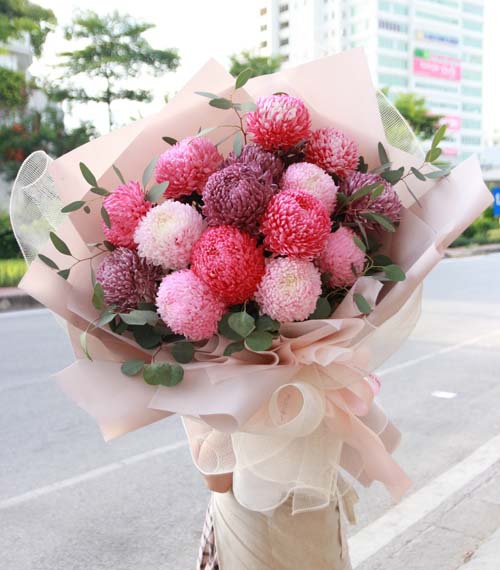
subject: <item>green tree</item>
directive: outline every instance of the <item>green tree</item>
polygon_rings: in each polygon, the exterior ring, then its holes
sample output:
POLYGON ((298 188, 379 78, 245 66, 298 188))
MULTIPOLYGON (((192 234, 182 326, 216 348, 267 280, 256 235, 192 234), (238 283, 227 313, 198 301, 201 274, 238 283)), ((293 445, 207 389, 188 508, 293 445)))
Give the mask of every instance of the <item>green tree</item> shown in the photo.
POLYGON ((135 21, 131 16, 115 12, 101 16, 94 12, 89 11, 81 14, 65 30, 66 40, 78 40, 84 47, 59 54, 65 59, 60 65, 64 70, 64 76, 73 79, 50 94, 54 100, 73 100, 79 102, 96 102, 106 104, 108 110, 109 128, 113 125, 111 105, 115 101, 121 99, 139 101, 151 101, 151 93, 146 90, 124 88, 123 81, 136 77, 147 68, 155 75, 159 75, 169 70, 175 70, 180 62, 176 49, 153 49, 142 34, 154 27, 153 24, 135 21), (98 79, 96 90, 90 90, 96 82, 90 83, 90 89, 76 86, 73 80, 80 81, 84 78, 98 79))
POLYGON ((26 103, 28 86, 24 75, 20 72, 0 67, 0 110, 4 114, 14 109, 23 107, 26 103))
POLYGON ((229 70, 232 75, 236 77, 242 70, 249 68, 252 70, 252 77, 271 74, 279 70, 283 61, 281 56, 272 56, 268 57, 264 56, 257 56, 253 55, 248 51, 244 51, 239 55, 232 55, 230 58, 231 65, 229 70))
POLYGON ((28 33, 34 50, 35 54, 39 56, 44 42, 48 33, 53 31, 57 22, 52 10, 44 8, 27 0, 0 0, 0 43, 6 43, 8 40, 22 37, 23 34, 28 33))
POLYGON ((431 138, 439 127, 442 116, 431 113, 427 107, 425 98, 414 93, 398 93, 393 102, 395 106, 401 114, 407 121, 419 138, 426 140, 431 138))

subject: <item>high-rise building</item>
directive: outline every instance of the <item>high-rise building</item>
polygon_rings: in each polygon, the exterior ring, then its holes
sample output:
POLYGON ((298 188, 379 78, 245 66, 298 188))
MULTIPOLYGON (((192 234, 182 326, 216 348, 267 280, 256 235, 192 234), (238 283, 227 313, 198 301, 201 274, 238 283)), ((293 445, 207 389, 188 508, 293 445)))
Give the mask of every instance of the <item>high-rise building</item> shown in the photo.
POLYGON ((260 32, 259 49, 262 54, 282 55, 285 65, 295 65, 319 57, 356 47, 365 48, 375 84, 380 88, 388 87, 392 97, 399 92, 412 92, 424 96, 431 111, 443 116, 448 126, 448 138, 444 149, 450 159, 460 159, 480 150, 482 145, 482 102, 483 22, 484 0, 263 0, 260 5, 260 32))

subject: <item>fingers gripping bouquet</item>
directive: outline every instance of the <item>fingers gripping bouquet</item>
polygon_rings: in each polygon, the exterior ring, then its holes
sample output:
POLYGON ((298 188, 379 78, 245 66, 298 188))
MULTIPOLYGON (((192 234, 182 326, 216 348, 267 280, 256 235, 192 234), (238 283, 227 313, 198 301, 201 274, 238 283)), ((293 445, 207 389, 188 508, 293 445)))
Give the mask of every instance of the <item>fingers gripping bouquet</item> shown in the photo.
POLYGON ((31 180, 21 170, 13 195, 12 219, 24 250, 38 254, 21 286, 67 320, 77 362, 57 375, 62 388, 97 419, 107 440, 175 413, 183 415, 195 462, 205 474, 234 471, 234 494, 241 504, 256 511, 273 509, 293 493, 293 512, 325 506, 339 490, 338 475, 340 467, 365 484, 377 478, 398 498, 410 482, 390 455, 400 435, 373 400, 381 386, 373 371, 400 346, 418 319, 421 282, 448 245, 491 200, 483 184, 474 158, 451 170, 440 161, 444 127, 438 131, 424 156, 401 117, 373 90, 363 55, 357 50, 274 75, 250 80, 248 70, 232 81, 215 63, 209 63, 160 114, 92 142, 55 161, 31 180), (41 184, 47 190, 37 205, 37 214, 47 243, 27 239, 25 214, 41 184), (45 203, 57 204, 57 215, 46 215, 45 203), (346 80, 353 68, 359 71, 357 78, 346 80))

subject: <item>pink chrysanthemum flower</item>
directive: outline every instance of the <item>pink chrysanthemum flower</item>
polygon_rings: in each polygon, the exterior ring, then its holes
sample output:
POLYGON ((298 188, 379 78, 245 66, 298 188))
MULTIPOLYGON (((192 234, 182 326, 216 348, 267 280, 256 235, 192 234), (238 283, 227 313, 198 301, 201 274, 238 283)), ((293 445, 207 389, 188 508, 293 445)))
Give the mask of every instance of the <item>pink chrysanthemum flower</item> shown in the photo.
POLYGON ((361 188, 373 184, 378 183, 383 185, 384 191, 377 197, 373 199, 368 195, 349 203, 345 213, 345 222, 350 223, 358 221, 363 224, 366 229, 373 230, 382 230, 381 226, 376 222, 361 216, 362 213, 369 211, 384 215, 393 223, 400 222, 402 207, 399 197, 391 184, 378 175, 366 173, 354 172, 341 183, 340 190, 348 197, 361 188))
POLYGON ((275 253, 311 259, 318 255, 322 250, 330 232, 331 224, 327 210, 319 199, 306 192, 294 190, 288 190, 275 195, 270 202, 263 219, 261 228, 265 238, 264 243, 266 248, 275 253))
POLYGON ((282 178, 281 183, 281 187, 284 191, 289 190, 302 190, 318 198, 323 204, 327 210, 328 214, 332 213, 334 209, 336 201, 336 196, 338 188, 331 176, 319 167, 310 163, 296 163, 289 166, 282 178))
POLYGON ((163 276, 162 270, 139 257, 135 251, 123 247, 119 247, 105 257, 99 266, 96 273, 96 280, 101 284, 104 294, 106 305, 116 305, 118 311, 124 311, 135 309, 140 302, 154 302, 159 281, 163 276))
POLYGON ((193 341, 210 338, 217 330, 217 324, 226 310, 226 305, 221 299, 217 298, 207 285, 202 282, 191 270, 181 270, 165 276, 159 288, 156 300, 158 311, 162 319, 174 333, 183 335, 193 341))
POLYGON ((168 181, 169 185, 164 193, 167 198, 177 198, 184 195, 189 195, 195 192, 201 193, 204 186, 209 176, 219 168, 223 159, 214 144, 208 139, 201 137, 190 137, 182 140, 163 153, 158 160, 155 171, 157 183, 168 181))
POLYGON ((247 131, 253 135, 253 141, 267 150, 289 149, 309 137, 311 124, 309 112, 303 101, 296 97, 283 94, 261 97, 256 101, 257 109, 247 115, 247 131))
POLYGON ((185 268, 189 263, 192 249, 195 242, 199 239, 205 228, 205 224, 201 215, 190 205, 171 200, 168 200, 150 210, 140 223, 135 233, 135 240, 138 246, 138 252, 140 256, 148 260, 155 265, 160 265, 166 270, 171 269, 175 270, 185 268))
POLYGON ((243 150, 239 156, 235 156, 233 152, 229 154, 224 164, 226 166, 234 164, 244 164, 252 168, 257 174, 259 178, 263 176, 266 182, 271 183, 278 184, 284 171, 284 164, 281 158, 270 152, 266 151, 258 145, 253 144, 249 144, 244 146, 243 150))
POLYGON ((258 174, 250 166, 238 163, 229 166, 213 174, 209 179, 203 191, 203 199, 204 203, 203 212, 209 225, 213 226, 220 225, 231 225, 253 233, 258 233, 258 226, 270 199, 274 195, 276 187, 268 182, 258 178, 258 174))
POLYGON ((280 322, 301 321, 306 319, 314 312, 318 298, 321 293, 321 278, 320 273, 313 263, 304 259, 288 258, 284 257, 271 260, 266 264, 266 271, 256 292, 255 299, 259 305, 261 312, 280 322))
POLYGON ((346 176, 356 169, 359 161, 360 151, 357 143, 342 131, 332 127, 333 128, 322 128, 313 132, 306 146, 305 152, 307 161, 315 164, 331 174, 335 174, 341 178, 346 176))
POLYGON ((207 229, 202 236, 194 246, 192 254, 192 271, 208 285, 212 291, 230 305, 244 302, 252 297, 265 271, 265 261, 262 247, 258 247, 255 238, 231 226, 221 226, 207 229))
POLYGON ((138 182, 132 181, 118 187, 109 195, 104 198, 103 205, 108 213, 110 221, 110 228, 102 221, 102 227, 104 235, 109 242, 118 247, 122 246, 135 249, 134 234, 137 226, 140 221, 152 207, 151 203, 146 201, 144 192, 138 182))
POLYGON ((362 274, 366 260, 365 253, 358 247, 354 241, 355 232, 348 227, 342 226, 328 237, 326 244, 317 261, 319 267, 322 272, 330 275, 330 286, 335 287, 348 287, 354 284, 358 276, 362 274))

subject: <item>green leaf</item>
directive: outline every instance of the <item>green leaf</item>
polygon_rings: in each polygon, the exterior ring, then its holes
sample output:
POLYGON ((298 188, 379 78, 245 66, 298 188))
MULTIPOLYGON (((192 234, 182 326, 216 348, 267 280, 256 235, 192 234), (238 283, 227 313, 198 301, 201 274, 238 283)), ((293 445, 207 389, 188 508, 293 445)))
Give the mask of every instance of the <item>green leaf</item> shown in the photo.
POLYGON ((120 313, 120 317, 123 321, 129 325, 145 325, 147 324, 152 325, 156 323, 159 319, 158 315, 155 311, 145 310, 133 310, 128 313, 120 313))
POLYGON ((358 236, 354 235, 353 238, 353 240, 356 245, 361 251, 366 252, 366 248, 367 249, 365 244, 358 236))
POLYGON ((411 171, 418 180, 424 181, 426 180, 425 175, 420 172, 417 168, 413 167, 411 167, 411 171))
POLYGON ((150 180, 157 163, 158 159, 159 158, 155 158, 150 161, 150 162, 146 167, 143 173, 142 178, 142 185, 144 189, 145 189, 150 180))
POLYGON ((175 386, 182 381, 184 374, 183 368, 177 364, 161 363, 151 363, 153 364, 146 365, 143 370, 143 377, 146 382, 151 385, 161 385, 169 387, 175 386))
POLYGON ((201 130, 197 133, 195 138, 204 137, 205 135, 210 133, 218 129, 220 127, 209 127, 201 130))
POLYGON ((349 202, 353 202, 369 194, 380 186, 382 186, 383 191, 383 187, 380 183, 376 182, 378 183, 373 183, 362 187, 357 190, 350 196, 349 197, 349 202))
POLYGON ((391 184, 393 185, 400 181, 404 173, 404 167, 401 167, 395 170, 388 170, 383 172, 380 176, 386 180, 391 184))
POLYGON ((437 179, 445 177, 449 175, 450 171, 448 170, 437 170, 425 174, 426 178, 431 179, 437 179))
POLYGON ((84 211, 86 214, 90 214, 91 210, 89 206, 87 205, 85 206, 84 207, 84 211))
POLYGON ((240 335, 241 337, 246 338, 255 328, 255 319, 249 314, 245 310, 240 312, 233 313, 229 316, 228 323, 229 327, 234 331, 240 335))
POLYGON ((61 210, 62 213, 67 213, 76 211, 83 207, 86 203, 87 202, 79 200, 70 203, 63 207, 61 210))
POLYGON ((116 316, 115 310, 111 308, 107 308, 101 315, 99 319, 96 323, 96 327, 101 327, 106 325, 113 321, 116 316))
POLYGON ((369 304, 363 295, 356 292, 353 296, 355 302, 357 306, 357 307, 362 314, 369 314, 372 310, 369 304))
POLYGON ((370 196, 370 200, 374 200, 378 197, 383 193, 385 189, 383 185, 381 184, 380 184, 371 192, 370 196))
POLYGON ((102 196, 109 196, 111 193, 107 190, 101 187, 91 187, 90 190, 93 193, 102 196))
POLYGON ((102 242, 105 247, 110 251, 113 251, 117 248, 112 243, 106 240, 105 240, 102 242))
POLYGON ((245 341, 241 340, 240 341, 234 342, 228 345, 225 349, 223 355, 226 356, 230 356, 235 353, 244 350, 245 346, 244 347, 244 342, 245 341))
POLYGON ((426 153, 425 160, 425 161, 431 163, 438 159, 441 155, 443 151, 439 148, 432 148, 426 153))
POLYGON ((58 266, 53 260, 46 256, 42 254, 38 254, 38 258, 49 267, 52 269, 58 270, 59 268, 58 266))
POLYGON ((396 230, 390 219, 385 216, 384 215, 372 212, 366 212, 361 214, 361 216, 367 219, 374 221, 388 231, 393 232, 396 230))
POLYGON ((175 138, 167 136, 162 137, 163 142, 164 141, 168 144, 172 146, 173 146, 179 142, 175 138))
POLYGON ((256 331, 265 331, 274 333, 279 331, 280 323, 267 315, 262 315, 257 319, 256 326, 256 331))
POLYGON ((144 360, 136 359, 131 359, 122 363, 121 368, 122 374, 133 377, 143 371, 145 364, 144 360))
POLYGON ((440 143, 444 138, 446 133, 447 127, 445 124, 440 126, 440 127, 436 132, 434 136, 431 144, 431 148, 437 148, 440 143))
POLYGON ((116 175, 122 184, 126 184, 126 182, 121 172, 117 166, 113 164, 112 167, 116 175))
POLYGON ((360 155, 357 168, 357 171, 363 173, 367 173, 368 171, 368 165, 365 161, 364 157, 360 155))
MULTIPOLYGON (((141 348, 149 350, 156 348, 161 344, 162 340, 162 336, 160 332, 156 330, 156 328, 150 325, 146 324, 147 325, 136 326, 132 326, 132 332, 135 340, 141 348)), ((127 325, 123 320, 121 324, 127 325)))
POLYGON ((239 89, 243 87, 248 81, 252 76, 253 72, 251 68, 244 68, 238 75, 235 82, 235 89, 239 89))
POLYGON ((68 269, 64 269, 57 272, 58 275, 64 279, 67 280, 70 274, 71 269, 69 267, 68 269))
POLYGON ((83 351, 85 355, 88 359, 92 361, 93 360, 88 350, 87 335, 87 331, 83 331, 80 335, 80 344, 83 351))
POLYGON ((248 348, 254 351, 264 351, 268 350, 272 347, 273 339, 272 334, 266 331, 260 331, 254 330, 250 335, 245 338, 245 343, 248 348))
POLYGON ((216 97, 218 98, 211 99, 208 104, 216 108, 226 110, 232 108, 233 104, 232 103, 229 99, 216 97))
POLYGON ((95 308, 99 310, 101 310, 105 308, 105 304, 104 293, 103 289, 100 283, 98 282, 97 281, 94 287, 92 299, 92 303, 95 308))
POLYGON ((209 92, 201 91, 198 92, 198 91, 194 94, 212 99, 217 99, 219 96, 215 94, 209 92))
POLYGON ((140 310, 156 311, 156 305, 154 304, 156 303, 143 301, 138 303, 137 308, 140 310))
POLYGON ((373 257, 373 261, 374 265, 379 266, 384 266, 392 264, 393 262, 391 258, 387 256, 380 254, 373 257))
POLYGON ((86 165, 82 162, 81 161, 79 165, 82 174, 84 178, 89 185, 93 187, 97 187, 98 185, 96 178, 94 175, 86 165))
POLYGON ((337 198, 337 202, 338 202, 340 207, 346 206, 348 204, 349 200, 349 199, 345 193, 341 192, 337 192, 336 196, 337 198))
POLYGON ((146 200, 153 203, 157 203, 158 201, 164 194, 169 185, 168 181, 161 182, 163 183, 153 185, 148 192, 146 196, 146 200))
POLYGON ((378 153, 381 166, 382 165, 383 165, 390 162, 388 155, 384 146, 381 141, 378 144, 378 153))
POLYGON ((64 255, 71 256, 71 254, 70 250, 64 241, 60 238, 53 232, 50 232, 49 234, 51 241, 54 246, 60 253, 64 255))
POLYGON ((319 297, 317 301, 316 306, 314 312, 307 318, 312 319, 328 319, 332 312, 332 308, 327 298, 325 297, 319 297))
POLYGON ((218 324, 218 330, 221 335, 231 340, 238 341, 243 338, 229 326, 228 320, 232 313, 225 313, 221 319, 218 324))
POLYGON ((185 341, 181 341, 173 344, 172 349, 172 355, 177 362, 182 363, 187 363, 192 361, 194 353, 194 346, 191 342, 185 341))
POLYGON ((404 281, 406 278, 405 272, 396 264, 391 264, 383 267, 383 270, 387 278, 392 281, 404 281))
POLYGON ((236 157, 240 156, 243 149, 243 137, 241 131, 238 131, 235 135, 233 143, 233 152, 236 157))
POLYGON ((246 101, 248 102, 238 103, 237 103, 232 106, 238 110, 246 113, 247 112, 251 112, 256 110, 257 109, 257 105, 252 101, 246 101))
POLYGON ((390 169, 392 165, 392 162, 388 162, 388 163, 381 164, 381 165, 371 170, 372 175, 373 174, 377 174, 381 173, 390 169))
POLYGON ((102 206, 100 211, 101 215, 102 218, 105 224, 108 228, 111 228, 111 223, 108 212, 104 206, 102 206))

